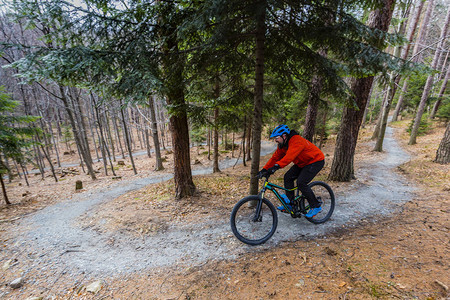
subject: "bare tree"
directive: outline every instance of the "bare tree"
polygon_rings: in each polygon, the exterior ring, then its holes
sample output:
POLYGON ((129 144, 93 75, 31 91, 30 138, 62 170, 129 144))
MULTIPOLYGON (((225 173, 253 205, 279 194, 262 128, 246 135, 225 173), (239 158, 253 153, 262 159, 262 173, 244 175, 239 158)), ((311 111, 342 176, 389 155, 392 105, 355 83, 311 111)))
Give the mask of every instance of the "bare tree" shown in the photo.
MULTIPOLYGON (((408 33, 408 43, 402 54, 402 58, 407 58, 418 24, 425 1, 419 0, 419 4, 417 8, 415 17, 410 25, 408 33)), ((429 5, 421 26, 420 29, 413 52, 411 60, 417 63, 418 59, 417 53, 421 50, 420 46, 423 42, 425 38, 432 6, 429 5)), ((404 80, 403 85, 401 89, 401 93, 397 102, 396 107, 393 114, 392 121, 397 121, 398 116, 402 107, 404 100, 404 96, 407 90, 408 86, 408 76, 404 80)))
MULTIPOLYGON (((395 95, 400 78, 400 74, 396 74, 393 70, 390 75, 390 80, 385 96, 385 100, 381 108, 380 113, 379 127, 378 125, 379 131, 377 134, 377 138, 374 150, 381 152, 385 134, 387 123, 389 113, 394 96, 395 95)), ((399 24, 399 28, 398 33, 402 34, 406 31, 406 22, 404 21, 399 24)), ((407 19, 409 14, 410 6, 407 6, 403 14, 401 19, 407 19)), ((399 57, 401 53, 401 46, 396 46, 394 52, 394 56, 399 57)))
POLYGON ((159 140, 159 136, 158 132, 156 115, 155 111, 154 98, 150 97, 148 102, 149 106, 151 125, 151 129, 153 141, 155 149, 155 157, 156 161, 155 170, 159 171, 164 169, 162 162, 160 147, 159 140))
POLYGON ((438 98, 435 103, 429 117, 430 119, 434 119, 434 118, 441 103, 445 92, 450 74, 450 65, 447 69, 446 74, 442 83, 440 90, 438 94, 438 98))
MULTIPOLYGON (((434 81, 434 73, 428 76, 422 95, 411 132, 410 139, 408 144, 411 145, 416 144, 416 140, 419 128, 426 103, 434 81)), ((450 19, 450 8, 449 6, 447 13, 446 21, 442 29, 438 47, 437 48, 434 55, 432 65, 431 67, 434 69, 437 69, 441 50, 444 43, 445 43, 447 35, 448 27, 450 19)))

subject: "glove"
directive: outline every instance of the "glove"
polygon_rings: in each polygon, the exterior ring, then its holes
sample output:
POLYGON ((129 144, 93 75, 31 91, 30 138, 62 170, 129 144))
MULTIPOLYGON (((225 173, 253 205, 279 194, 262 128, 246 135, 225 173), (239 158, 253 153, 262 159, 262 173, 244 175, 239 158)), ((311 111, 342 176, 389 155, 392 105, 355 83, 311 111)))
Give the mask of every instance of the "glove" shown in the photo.
POLYGON ((280 169, 280 166, 277 164, 275 164, 275 165, 267 170, 267 171, 270 175, 275 173, 276 171, 280 169))
POLYGON ((257 175, 258 178, 260 179, 268 175, 268 171, 267 170, 263 168, 257 175))

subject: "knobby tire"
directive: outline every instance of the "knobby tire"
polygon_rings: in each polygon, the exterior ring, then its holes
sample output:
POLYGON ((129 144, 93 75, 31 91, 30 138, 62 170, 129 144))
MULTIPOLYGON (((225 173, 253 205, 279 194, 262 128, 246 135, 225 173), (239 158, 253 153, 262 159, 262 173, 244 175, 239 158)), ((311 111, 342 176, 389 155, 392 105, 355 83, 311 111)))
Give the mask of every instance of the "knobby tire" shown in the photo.
MULTIPOLYGON (((335 206, 335 197, 333 192, 330 186, 324 182, 320 181, 314 181, 309 184, 315 195, 318 200, 322 201, 322 210, 319 214, 314 217, 310 218, 305 218, 309 221, 315 224, 320 224, 325 222, 330 219, 330 218, 333 213, 335 206)), ((300 205, 302 209, 308 210, 309 205, 307 200, 304 197, 301 201, 300 205)))
POLYGON ((249 245, 259 245, 264 243, 272 237, 276 230, 278 222, 277 212, 273 204, 265 198, 262 199, 261 205, 261 220, 254 221, 257 205, 253 204, 261 201, 259 197, 255 195, 248 196, 240 200, 234 207, 231 213, 230 221, 232 230, 234 234, 240 241, 249 245))

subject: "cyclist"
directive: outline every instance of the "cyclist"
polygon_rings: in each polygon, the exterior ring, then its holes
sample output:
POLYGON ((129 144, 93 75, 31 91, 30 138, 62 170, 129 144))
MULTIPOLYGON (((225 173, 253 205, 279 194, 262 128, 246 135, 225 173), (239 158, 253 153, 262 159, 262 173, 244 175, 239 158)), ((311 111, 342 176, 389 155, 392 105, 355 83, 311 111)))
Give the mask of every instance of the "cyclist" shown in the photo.
MULTIPOLYGON (((288 126, 284 125, 279 125, 273 131, 270 136, 278 145, 277 149, 261 171, 257 174, 261 178, 270 175, 279 169, 284 167, 293 162, 294 164, 286 173, 284 177, 284 184, 285 188, 290 189, 294 188, 294 181, 297 180, 297 185, 302 194, 305 196, 311 208, 305 216, 309 218, 313 217, 323 210, 322 209, 314 194, 308 184, 324 166, 324 154, 319 148, 309 141, 300 136, 295 130, 290 130, 288 126)), ((286 195, 290 203, 294 198, 294 191, 286 191, 286 195)), ((277 208, 283 212, 285 207, 281 206, 277 208)))

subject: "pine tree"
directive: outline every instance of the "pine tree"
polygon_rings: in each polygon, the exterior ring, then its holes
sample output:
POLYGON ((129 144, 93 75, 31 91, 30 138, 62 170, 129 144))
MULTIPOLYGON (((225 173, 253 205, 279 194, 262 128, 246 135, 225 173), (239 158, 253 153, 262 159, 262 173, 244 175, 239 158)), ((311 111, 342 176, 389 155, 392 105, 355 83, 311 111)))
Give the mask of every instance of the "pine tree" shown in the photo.
POLYGON ((25 124, 36 121, 39 118, 32 116, 23 116, 14 114, 14 110, 18 106, 18 102, 11 100, 10 96, 5 91, 4 87, 0 85, 0 147, 1 151, 0 156, 0 181, 4 198, 6 204, 10 204, 3 179, 3 175, 9 170, 5 160, 12 159, 22 165, 27 160, 26 153, 27 148, 31 147, 35 142, 31 139, 32 135, 39 133, 39 130, 25 126, 25 124))
MULTIPOLYGON (((351 88, 355 96, 355 107, 349 107, 345 108, 342 117, 340 129, 337 138, 333 161, 330 173, 328 177, 330 180, 343 181, 349 181, 354 178, 354 155, 356 147, 358 135, 364 112, 374 77, 369 75, 369 77, 358 79, 352 79, 351 88)), ((384 6, 375 10, 370 14, 368 22, 369 27, 383 31, 387 31, 388 27, 390 23, 394 7, 395 0, 384 0, 384 6)), ((380 49, 384 48, 385 41, 380 39, 378 45, 380 49)))

